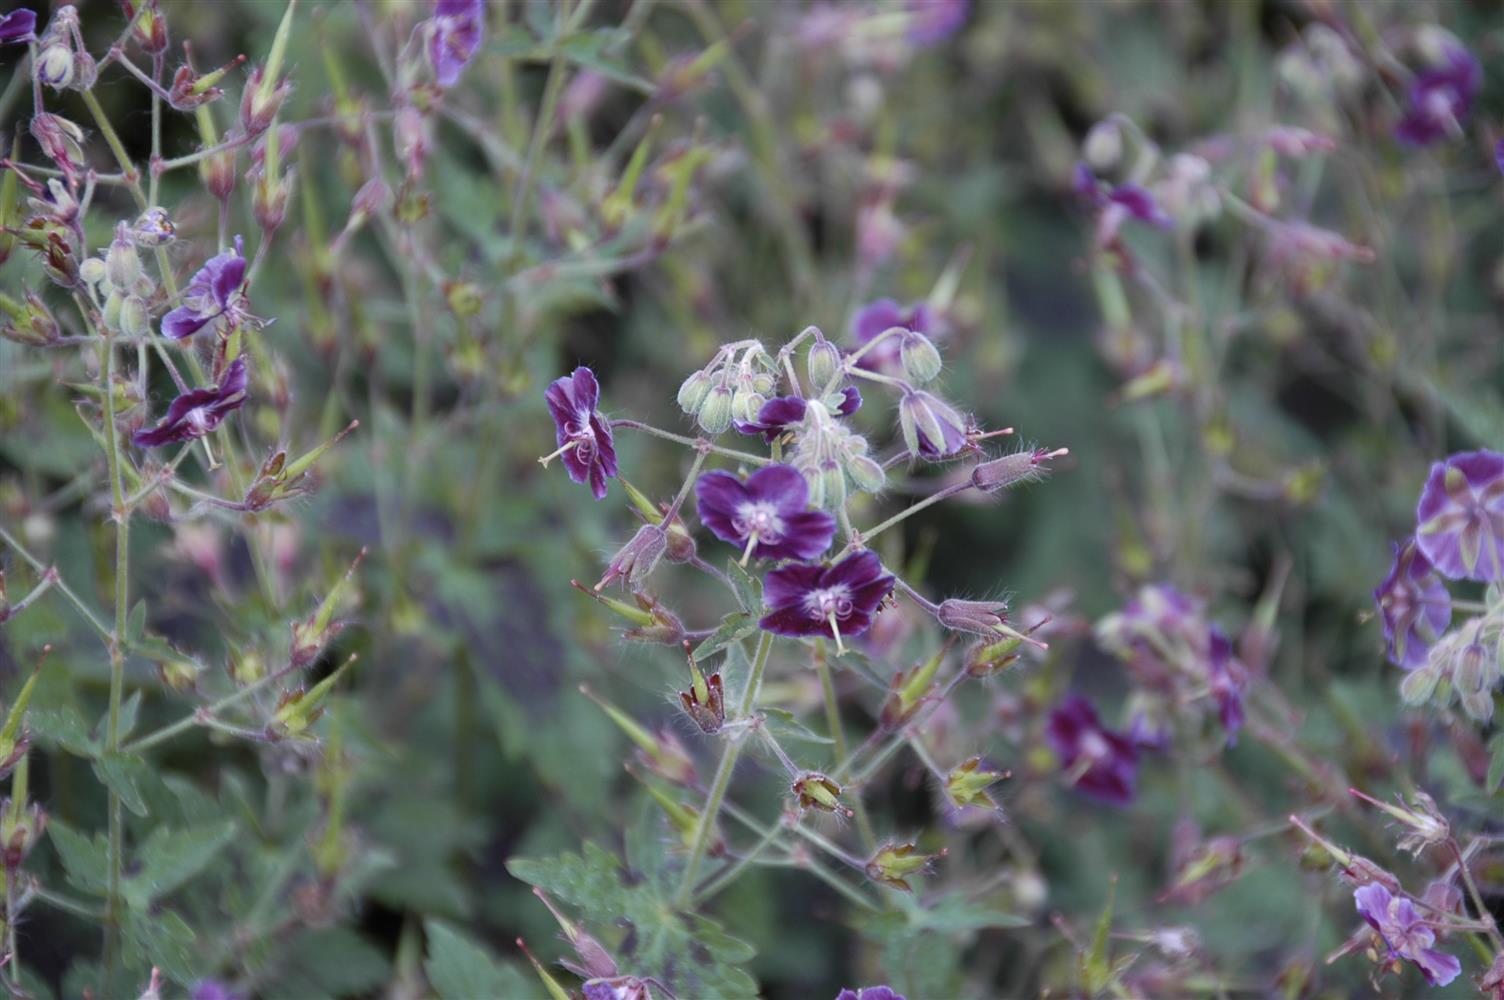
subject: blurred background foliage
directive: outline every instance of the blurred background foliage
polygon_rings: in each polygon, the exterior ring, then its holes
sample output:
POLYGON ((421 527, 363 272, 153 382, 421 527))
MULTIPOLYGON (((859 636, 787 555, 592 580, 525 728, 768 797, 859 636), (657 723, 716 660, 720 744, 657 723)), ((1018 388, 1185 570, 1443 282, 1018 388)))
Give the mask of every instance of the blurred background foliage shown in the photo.
MULTIPOLYGON (((132 960, 138 977, 154 961, 182 982, 227 971, 260 996, 357 996, 421 990, 423 948, 485 946, 508 996, 539 992, 510 942, 523 935, 549 960, 554 923, 504 862, 621 841, 644 824, 641 789, 622 770, 625 740, 576 688, 586 682, 644 721, 670 722, 683 663, 676 649, 625 644, 602 609, 573 590, 631 530, 618 489, 602 504, 535 459, 553 448, 541 388, 579 363, 600 374, 607 411, 686 431, 673 391, 722 341, 756 335, 777 343, 811 323, 842 339, 855 307, 878 296, 917 301, 955 267, 945 390, 989 425, 1072 450, 1066 470, 999 503, 935 507, 887 541, 940 594, 1072 595, 1068 615, 1094 621, 1143 581, 1169 579, 1209 598, 1228 625, 1245 624, 1273 579, 1282 580, 1270 680, 1299 711, 1302 751, 1356 776, 1387 774, 1398 757, 1476 810, 1477 738, 1402 716, 1376 625, 1362 621, 1431 460, 1454 449, 1504 443, 1498 298, 1503 290, 1492 136, 1504 83, 1487 73, 1473 136, 1439 152, 1396 147, 1383 74, 1335 106, 1292 87, 1286 56, 1320 22, 1371 40, 1441 23, 1492 67, 1504 42, 1497 7, 1481 3, 975 3, 961 31, 938 46, 872 52, 803 38, 819 8, 772 3, 600 3, 570 28, 567 9, 534 2, 495 6, 484 50, 430 124, 421 266, 409 270, 377 227, 360 232, 337 263, 324 250, 365 178, 336 129, 300 135, 290 218, 252 286, 253 311, 271 319, 247 440, 312 446, 357 416, 363 425, 322 463, 324 482, 310 499, 248 520, 140 521, 131 558, 148 628, 217 673, 313 607, 361 546, 369 546, 345 631, 318 670, 361 656, 322 735, 345 748, 334 764, 292 749, 249 747, 196 731, 156 751, 161 770, 141 774, 133 843, 161 827, 194 830, 213 848, 188 890, 166 894, 187 935, 165 918, 132 960), (1198 293, 1220 364, 1191 373, 1188 390, 1126 403, 1111 334, 1159 340, 1154 302, 1132 290, 1136 331, 1106 331, 1091 283, 1091 220, 1069 187, 1082 134, 1111 112, 1126 114, 1167 151, 1292 123, 1334 136, 1336 152, 1295 169, 1286 196, 1300 213, 1377 251, 1307 296, 1276 276, 1243 226, 1224 216, 1191 235, 1131 234, 1140 265, 1198 293), (597 102, 538 150, 532 194, 518 199, 533 124, 553 71, 565 85, 590 70, 606 81, 597 102), (342 788, 348 866, 332 901, 307 893, 334 786, 342 788), (632 150, 651 132, 648 166, 622 225, 608 225, 610 199, 632 150), (481 307, 467 319, 448 307, 435 277, 473 284, 481 307), (667 222, 677 171, 690 173, 683 207, 667 222), (403 287, 432 281, 411 309, 403 287)), ((823 996, 859 981, 890 981, 913 996, 1025 995, 1069 980, 1071 954, 1047 916, 1058 912, 1085 937, 1114 877, 1120 921, 1197 926, 1228 992, 1268 988, 1283 969, 1338 996, 1363 990, 1362 962, 1320 965, 1356 924, 1342 890, 1296 865, 1300 845, 1282 836, 1257 842, 1236 882, 1195 907, 1165 901, 1175 823, 1189 814, 1205 835, 1260 830, 1312 795, 1275 752, 1251 740, 1204 769, 1149 766, 1139 803, 1121 814, 1073 800, 1038 761, 1038 713, 1068 686, 1114 699, 1125 689, 1120 669, 1083 638, 964 709, 954 739, 1016 770, 1004 798, 1012 823, 973 860, 1026 928, 951 927, 918 935, 855 919, 840 898, 797 871, 754 870, 710 909, 758 954, 745 964, 769 996, 823 996)), ((100 456, 59 381, 67 362, 0 343, 0 518, 96 606, 107 606, 110 572, 100 456)), ((33 794, 65 828, 102 830, 104 798, 68 745, 101 714, 108 669, 95 639, 64 602, 50 600, 5 625, 0 650, 14 679, 52 642, 36 704, 33 794)), ((296 81, 283 121, 328 115, 342 92, 374 109, 389 103, 373 43, 388 60, 421 6, 309 4, 286 58, 296 81)), ((266 50, 282 5, 162 3, 200 68, 266 50)), ((44 991, 77 997, 96 932, 66 914, 40 908, 21 930, 21 954, 44 991)), ((872 808, 899 832, 935 828, 922 771, 896 768, 872 808)), ((688 465, 682 452, 620 434, 621 466, 636 486, 666 496, 688 465)), ((181 235, 213 243, 215 206, 189 170, 163 182, 181 235)), ((184 704, 138 655, 128 665, 143 732, 181 716, 184 704)), ((100 94, 135 160, 149 155, 144 90, 123 84, 100 94)), ((737 794, 768 816, 781 789, 776 777, 745 763, 737 794)), ((85 32, 102 48, 120 28, 112 3, 83 4, 85 32)), ((715 606, 669 581, 662 588, 687 621, 714 620, 715 606)), ((187 119, 168 121, 164 150, 189 153, 198 138, 187 119)), ((0 272, 7 288, 36 283, 19 253, 0 272)), ((61 882, 61 859, 44 847, 33 864, 47 883, 61 882)), ((807 680, 790 669, 774 680, 812 709, 807 680)), ((872 406, 857 421, 886 440, 892 415, 872 406)), ((89 244, 104 246, 113 220, 97 212, 89 244)), ((875 706, 852 705, 850 724, 866 728, 875 706)), ((232 231, 251 231, 240 190, 232 231)), ((9 558, 13 593, 31 571, 9 558)))

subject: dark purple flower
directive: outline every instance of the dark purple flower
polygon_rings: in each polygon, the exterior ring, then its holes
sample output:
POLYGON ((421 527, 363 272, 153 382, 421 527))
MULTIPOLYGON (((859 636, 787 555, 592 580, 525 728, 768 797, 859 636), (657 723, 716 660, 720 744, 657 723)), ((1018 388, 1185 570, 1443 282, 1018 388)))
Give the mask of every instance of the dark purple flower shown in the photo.
POLYGON ((897 993, 891 988, 885 985, 862 988, 857 990, 843 989, 835 1000, 905 1000, 904 996, 897 993))
POLYGON ((221 983, 213 980, 201 980, 192 987, 189 995, 191 1000, 239 1000, 238 995, 233 993, 228 987, 221 983))
POLYGON ((959 413, 942 400, 923 390, 906 391, 899 403, 900 428, 908 453, 914 458, 939 459, 954 455, 967 444, 967 423, 959 413))
POLYGON ((1210 655, 1208 676, 1212 696, 1218 707, 1219 719, 1226 733, 1227 745, 1234 745, 1245 718, 1243 699, 1248 682, 1247 669, 1233 654, 1231 643, 1219 627, 1211 626, 1209 630, 1209 651, 1210 655))
POLYGON ((895 577, 885 572, 876 553, 864 550, 852 554, 832 566, 797 564, 785 566, 768 573, 764 582, 764 600, 770 612, 759 621, 760 628, 785 636, 826 636, 835 639, 839 648, 843 637, 861 635, 869 628, 878 609, 893 587, 895 577))
POLYGON ((1410 899, 1392 894, 1385 886, 1375 882, 1358 888, 1353 892, 1357 911, 1380 936, 1389 950, 1389 959, 1402 958, 1416 965, 1431 985, 1446 986, 1460 974, 1461 966, 1458 958, 1434 948, 1436 933, 1420 916, 1410 899))
POLYGON ((1418 504, 1416 541, 1422 554, 1446 577, 1488 581, 1504 579, 1504 454, 1482 450, 1457 454, 1433 465, 1418 504))
POLYGON ((841 390, 842 401, 836 408, 835 412, 837 416, 845 417, 853 414, 861 408, 863 401, 860 391, 856 386, 850 385, 841 390))
POLYGON ((170 405, 166 416, 153 427, 140 429, 132 436, 135 446, 146 448, 187 441, 201 437, 219 426, 226 415, 243 405, 247 398, 247 377, 243 358, 237 358, 227 368, 218 386, 192 390, 177 397, 170 405))
POLYGON ((1413 538, 1394 545, 1395 558, 1389 574, 1373 594, 1383 622, 1390 658, 1395 664, 1408 670, 1425 665, 1431 647, 1449 625, 1452 612, 1450 595, 1429 561, 1419 550, 1413 538))
POLYGON ((237 236, 234 249, 225 251, 209 260, 196 272, 185 291, 182 304, 164 315, 160 330, 165 337, 177 340, 187 338, 221 317, 227 317, 232 325, 243 316, 239 302, 241 287, 245 281, 246 267, 241 238, 237 236))
POLYGON ((1104 727, 1092 705, 1080 696, 1070 695, 1051 713, 1046 730, 1046 737, 1074 786, 1085 794, 1111 804, 1126 805, 1134 799, 1139 750, 1128 736, 1104 727))
POLYGON ((607 479, 617 476, 617 465, 613 438, 609 423, 597 411, 599 396, 598 382, 590 368, 580 366, 571 375, 555 380, 545 392, 545 398, 556 426, 557 455, 561 457, 570 478, 577 483, 589 483, 596 500, 604 498, 608 490, 607 479))
POLYGON ((428 43, 428 52, 437 84, 446 88, 453 86, 479 47, 482 39, 485 20, 485 0, 439 0, 435 5, 428 43))
POLYGON ((783 396, 769 400, 759 409, 756 420, 751 422, 732 421, 736 430, 745 435, 762 435, 766 441, 771 442, 784 432, 790 426, 803 420, 808 406, 803 399, 795 396, 783 396))
POLYGON ((1504 139, 1500 139, 1496 145, 1494 151, 1495 164, 1501 173, 1504 173, 1504 139))
POLYGON ((16 43, 28 41, 33 38, 36 22, 36 14, 31 10, 22 8, 15 10, 0 17, 0 44, 16 43))
POLYGON ((1099 180, 1084 162, 1078 162, 1073 173, 1073 190, 1096 209, 1098 214, 1097 243, 1102 246, 1115 245, 1121 226, 1130 220, 1160 228, 1171 228, 1174 221, 1161 207, 1150 192, 1138 184, 1130 183, 1113 186, 1099 180))
POLYGON ((827 551, 836 529, 835 519, 828 513, 808 510, 808 485, 802 474, 791 465, 770 465, 752 474, 744 483, 733 474, 719 470, 702 475, 695 486, 700 519, 718 538, 742 548, 747 557, 811 560, 827 551))
POLYGON ((971 7, 971 0, 907 0, 905 5, 909 15, 908 39, 916 46, 928 46, 944 41, 956 33, 964 25, 971 7))
MULTIPOLYGON (((939 334, 938 319, 927 303, 922 301, 903 307, 893 299, 881 298, 865 306, 856 313, 851 324, 851 335, 856 347, 861 348, 889 329, 897 327, 932 336, 939 334)), ((857 366, 872 371, 899 371, 901 367, 901 339, 895 335, 884 340, 857 358, 857 366)))
POLYGON ((1466 49, 1456 45, 1448 47, 1445 64, 1418 74, 1412 82, 1409 90, 1407 110, 1395 128, 1396 137, 1405 144, 1415 146, 1429 145, 1456 132, 1469 113, 1482 85, 1482 72, 1478 62, 1466 49))

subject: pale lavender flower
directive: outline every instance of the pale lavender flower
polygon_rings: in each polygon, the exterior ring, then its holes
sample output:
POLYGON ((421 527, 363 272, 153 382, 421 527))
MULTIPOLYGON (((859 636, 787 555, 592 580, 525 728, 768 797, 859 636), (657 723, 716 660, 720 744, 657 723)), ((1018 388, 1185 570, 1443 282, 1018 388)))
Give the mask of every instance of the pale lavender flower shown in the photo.
POLYGON ((428 54, 438 85, 447 88, 453 86, 480 46, 485 26, 485 0, 438 0, 434 9, 428 44, 428 54))
POLYGON ((1482 71, 1477 59, 1463 47, 1453 44, 1447 48, 1445 62, 1440 66, 1423 71, 1416 76, 1409 89, 1407 109, 1395 129, 1395 135, 1403 143, 1414 146, 1428 145, 1460 132, 1462 122, 1466 119, 1482 86, 1482 71))
POLYGON ((1433 465, 1418 504, 1416 542, 1422 553, 1443 576, 1488 581, 1504 579, 1504 454, 1486 450, 1459 453, 1433 465))
POLYGON ((1416 965, 1430 985, 1447 986, 1460 974, 1461 966, 1457 958, 1433 947, 1436 941, 1435 932, 1420 916, 1409 898, 1394 895, 1381 884, 1371 883, 1354 890, 1354 899, 1358 912, 1378 934, 1388 948, 1390 959, 1401 958, 1416 965))

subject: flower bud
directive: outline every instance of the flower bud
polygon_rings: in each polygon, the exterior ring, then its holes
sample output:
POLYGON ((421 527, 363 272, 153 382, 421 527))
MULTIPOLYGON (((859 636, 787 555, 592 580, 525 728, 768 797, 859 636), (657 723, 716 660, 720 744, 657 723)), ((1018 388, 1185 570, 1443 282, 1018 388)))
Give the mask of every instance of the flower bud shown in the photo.
POLYGON ((838 812, 849 816, 853 812, 840 804, 841 786, 825 775, 818 772, 809 771, 802 774, 791 786, 791 790, 797 797, 801 809, 815 808, 827 812, 838 812))
POLYGON ((906 377, 917 383, 926 383, 937 377, 942 369, 943 363, 939 353, 929 338, 918 332, 907 331, 900 337, 900 359, 906 377))
POLYGON ((105 260, 106 276, 111 285, 118 291, 129 292, 143 272, 135 246, 129 237, 127 228, 123 225, 116 229, 116 235, 106 253, 105 260))
POLYGON ((711 391, 712 380, 704 371, 695 371, 682 383, 677 395, 677 402, 683 412, 692 415, 697 414, 711 391))
POLYGON ((1116 120, 1109 118, 1096 123, 1088 132, 1083 142, 1082 153, 1088 164, 1098 173, 1110 172, 1118 163, 1123 151, 1122 129, 1116 120))
POLYGON ((733 422, 750 423, 755 421, 762 406, 766 401, 760 394, 746 389, 738 389, 733 393, 731 408, 733 422))
POLYGON ((820 468, 819 477, 820 481, 819 492, 821 499, 820 506, 827 510, 837 510, 845 505, 847 497, 846 476, 840 466, 833 462, 828 462, 820 468))
POLYGON ((836 378, 842 367, 842 359, 840 349, 821 335, 810 348, 807 360, 807 370, 810 382, 816 392, 822 391, 836 378))
POLYGON ((47 157, 66 173, 71 174, 82 170, 84 163, 82 150, 83 134, 79 125, 58 115, 44 112, 33 116, 28 129, 47 157))
POLYGON ((91 257, 81 264, 79 270, 81 280, 92 288, 97 286, 106 279, 106 269, 104 260, 96 257, 91 257))
POLYGON ((700 427, 709 435, 716 436, 726 431, 731 424, 733 408, 733 391, 724 385, 717 385, 707 394, 698 411, 697 417, 700 427))
POLYGON ((865 870, 868 878, 905 891, 911 891, 912 887, 907 880, 908 876, 931 873, 936 855, 917 854, 916 844, 908 843, 900 845, 891 843, 883 844, 867 863, 865 870))
POLYGON ((118 290, 109 291, 103 306, 102 315, 105 324, 112 329, 119 329, 119 317, 124 298, 118 290))
POLYGON ((143 212, 131 226, 130 236, 138 247, 155 248, 171 243, 175 238, 175 226, 165 209, 156 206, 143 212))
POLYGON ((981 601, 950 598, 942 602, 936 617, 940 624, 950 629, 994 638, 1001 634, 1001 626, 1005 623, 1007 604, 1003 601, 981 601))
POLYGON ((75 69, 73 52, 67 44, 58 42, 48 45, 38 54, 35 67, 36 79, 43 84, 57 90, 66 89, 73 82, 75 69))
POLYGON ((284 78, 274 84, 265 77, 265 68, 259 66, 254 69, 245 83, 240 110, 240 121, 247 135, 254 138, 267 130, 275 119, 291 89, 291 82, 284 78))
POLYGON ((885 485, 886 475, 880 463, 864 455, 849 457, 846 463, 846 471, 857 488, 865 492, 872 493, 880 492, 885 485))
POLYGON ((127 295, 121 302, 117 328, 127 337, 133 339, 141 339, 151 336, 150 312, 146 304, 138 295, 127 295))
POLYGON ((958 452, 966 443, 966 422, 952 407, 931 394, 922 390, 906 392, 899 403, 900 429, 907 450, 912 457, 932 459, 946 458, 958 452))

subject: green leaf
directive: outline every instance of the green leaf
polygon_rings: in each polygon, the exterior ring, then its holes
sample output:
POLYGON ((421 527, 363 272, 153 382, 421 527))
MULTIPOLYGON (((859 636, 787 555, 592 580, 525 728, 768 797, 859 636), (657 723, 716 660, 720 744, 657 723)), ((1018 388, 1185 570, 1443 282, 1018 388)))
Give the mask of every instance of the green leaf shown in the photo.
POLYGON ((119 737, 123 741, 133 732, 137 722, 142 699, 142 691, 136 690, 121 705, 118 723, 119 729, 119 737))
POLYGON ((103 834, 97 834, 92 840, 59 820, 49 820, 47 831, 72 884, 84 892, 103 894, 108 884, 108 846, 103 834))
MULTIPOLYGON (((749 945, 727 934, 711 919, 679 913, 672 900, 677 889, 676 869, 662 863, 641 858, 649 843, 637 835, 633 846, 634 868, 629 877, 616 856, 588 841, 579 855, 568 853, 545 859, 514 858, 506 864, 511 873, 581 911, 583 921, 605 928, 627 923, 632 929, 617 958, 637 974, 658 977, 678 996, 753 997, 757 992, 756 982, 742 968, 754 953, 749 945)), ((661 834, 653 842, 661 855, 666 838, 661 834)))
POLYGON ((428 945, 424 968, 425 976, 441 1000, 468 1000, 480 997, 528 996, 536 992, 538 986, 515 968, 500 963, 480 944, 444 922, 434 919, 423 922, 428 945))
POLYGON ((99 780, 120 797, 122 802, 133 814, 143 817, 147 815, 146 806, 140 790, 140 780, 150 772, 141 756, 123 754, 116 752, 108 752, 94 760, 93 769, 99 780))
POLYGON ((33 708, 29 710, 27 722, 34 738, 45 744, 56 746, 76 756, 88 759, 97 756, 100 746, 92 739, 87 723, 73 705, 61 705, 48 708, 33 708))
POLYGON ((766 728, 776 739, 791 739, 822 744, 831 744, 835 741, 830 737, 817 734, 799 722, 792 712, 775 708, 765 708, 761 710, 766 728))
POLYGON ((162 827, 157 827, 135 853, 134 860, 140 868, 123 883, 123 892, 131 905, 142 908, 167 895, 200 873, 233 838, 236 830, 233 822, 227 820, 175 831, 162 827))
POLYGON ((622 40, 622 28, 602 28, 596 30, 573 34, 559 41, 558 50, 565 59, 647 94, 653 93, 656 88, 652 82, 634 73, 618 59, 607 54, 606 50, 622 40))
POLYGON ((202 963, 206 957, 197 946, 197 935, 178 914, 172 911, 146 912, 131 908, 126 911, 123 923, 126 955, 145 959, 147 964, 160 968, 165 975, 178 982, 191 982, 197 979, 202 971, 202 963))
POLYGON ((146 603, 143 599, 137 601, 132 608, 127 619, 124 641, 125 647, 132 647, 144 633, 146 618, 146 603))
POLYGON ((735 589, 737 598, 743 609, 752 615, 760 615, 763 611, 762 588, 761 582, 755 578, 735 559, 729 559, 728 563, 727 574, 735 589))
POLYGON ((260 991, 261 995, 283 997, 339 997, 372 995, 392 978, 391 963, 383 951, 352 930, 342 927, 299 934, 277 958, 281 966, 275 980, 260 991))
POLYGON ((1489 744, 1492 753, 1486 775, 1486 789, 1490 795, 1496 794, 1504 780, 1504 732, 1494 736, 1489 744))
POLYGON ((734 612, 724 617, 721 625, 695 648, 692 655, 697 663, 702 662, 733 643, 738 642, 756 633, 758 626, 756 620, 744 612, 734 612))

